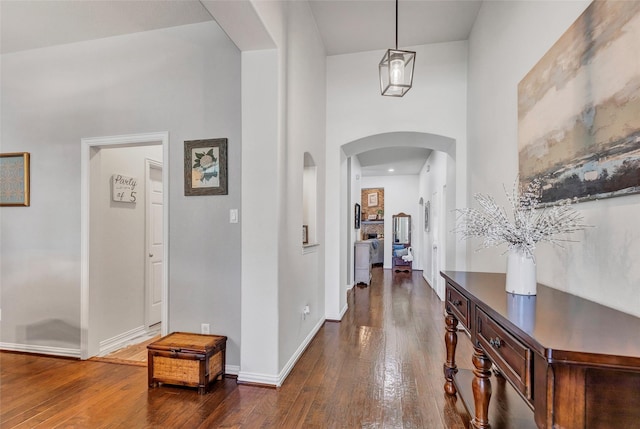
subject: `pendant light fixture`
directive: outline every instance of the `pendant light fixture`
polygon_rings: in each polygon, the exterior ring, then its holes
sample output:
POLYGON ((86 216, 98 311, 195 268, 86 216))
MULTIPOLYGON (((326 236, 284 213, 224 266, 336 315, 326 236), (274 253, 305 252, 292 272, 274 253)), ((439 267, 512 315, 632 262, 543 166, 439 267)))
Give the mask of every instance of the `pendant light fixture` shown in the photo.
POLYGON ((379 64, 380 83, 381 95, 388 96, 402 97, 412 86, 413 73, 416 53, 417 52, 398 50, 398 0, 396 0, 396 14, 395 49, 388 49, 379 64))

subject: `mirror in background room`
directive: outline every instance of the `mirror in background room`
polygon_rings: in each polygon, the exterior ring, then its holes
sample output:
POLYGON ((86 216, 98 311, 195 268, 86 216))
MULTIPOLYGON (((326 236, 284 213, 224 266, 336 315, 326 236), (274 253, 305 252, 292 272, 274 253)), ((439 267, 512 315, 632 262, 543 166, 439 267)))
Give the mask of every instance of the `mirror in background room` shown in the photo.
POLYGON ((393 244, 410 244, 411 240, 411 216, 403 213, 398 214, 393 216, 393 244))
POLYGON ((393 251, 392 258, 392 269, 396 272, 404 271, 405 272, 411 272, 413 257, 411 245, 411 216, 404 213, 393 215, 393 240, 392 247, 393 251))

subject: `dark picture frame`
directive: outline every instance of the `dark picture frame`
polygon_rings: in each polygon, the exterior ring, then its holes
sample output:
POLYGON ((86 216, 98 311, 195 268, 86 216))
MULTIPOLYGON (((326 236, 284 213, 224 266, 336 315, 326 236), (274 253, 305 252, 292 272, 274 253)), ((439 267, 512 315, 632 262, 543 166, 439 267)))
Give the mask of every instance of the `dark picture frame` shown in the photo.
POLYGON ((359 203, 355 203, 354 212, 354 228, 356 229, 360 229, 361 223, 361 207, 359 203))
POLYGON ((26 207, 30 206, 30 154, 27 152, 18 152, 16 153, 6 153, 0 154, 0 206, 21 206, 26 207))
POLYGON ((227 138, 217 138, 215 139, 193 140, 184 142, 184 170, 185 196, 218 195, 228 195, 227 148, 227 138))

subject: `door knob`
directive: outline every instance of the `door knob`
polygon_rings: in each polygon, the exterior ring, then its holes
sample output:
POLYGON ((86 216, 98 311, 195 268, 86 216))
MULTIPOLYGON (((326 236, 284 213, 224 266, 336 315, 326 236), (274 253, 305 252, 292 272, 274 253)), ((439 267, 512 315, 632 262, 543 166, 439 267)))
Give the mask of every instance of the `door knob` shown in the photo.
POLYGON ((149 253, 149 257, 153 257, 153 254, 151 253, 149 253))

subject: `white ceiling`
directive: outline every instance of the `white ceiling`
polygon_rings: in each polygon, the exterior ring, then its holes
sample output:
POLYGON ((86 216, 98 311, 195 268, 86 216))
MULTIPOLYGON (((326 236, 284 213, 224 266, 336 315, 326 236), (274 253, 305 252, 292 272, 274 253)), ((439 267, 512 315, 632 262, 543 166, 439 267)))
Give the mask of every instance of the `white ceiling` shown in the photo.
POLYGON ((414 175, 419 173, 432 150, 418 147, 399 147, 395 146, 386 148, 376 149, 358 154, 357 157, 360 163, 363 177, 372 176, 403 175, 414 175), (390 173, 389 169, 395 170, 390 173))
MULTIPOLYGON (((224 14, 226 9, 230 14, 241 5, 249 5, 248 0, 203 0, 207 7, 197 0, 0 0, 0 52, 4 54, 26 50, 207 21, 213 19, 209 10, 224 14)), ((328 55, 333 55, 392 48, 395 44, 395 0, 308 0, 328 55)), ((464 40, 468 37, 481 5, 481 0, 400 0, 399 5, 399 47, 464 40)), ((394 147, 393 151, 381 149, 358 155, 365 175, 389 174, 388 168, 395 168, 394 174, 417 174, 431 151, 394 147)))
POLYGON ((199 1, 157 0, 122 1, 86 0, 71 1, 65 0, 54 1, 48 0, 0 0, 0 26, 1 32, 0 47, 2 54, 32 49, 158 29, 206 21, 213 18, 199 1))
MULTIPOLYGON (((311 8, 328 55, 335 55, 366 51, 387 49, 395 47, 395 0, 309 0, 311 8)), ((398 48, 427 44, 467 40, 481 5, 481 0, 400 0, 398 7, 398 48)), ((432 150, 413 147, 399 147, 395 144, 394 147, 373 150, 356 155, 362 167, 362 176, 412 175, 419 174, 432 150)))
MULTIPOLYGON (((374 50, 381 50, 395 47, 395 0, 310 0, 310 4, 328 55, 342 54, 374 50)), ((399 48, 425 44, 467 40, 481 5, 481 0, 400 0, 398 8, 398 40, 399 48)))
MULTIPOLYGON (((5 53, 151 30, 211 20, 210 14, 199 0, 1 0, 1 52, 5 53)), ((392 48, 395 44, 395 0, 308 0, 328 55, 332 55, 392 48)), ((399 4, 399 47, 462 40, 467 40, 481 4, 481 0, 401 0, 399 4)), ((215 9, 223 13, 225 8, 233 11, 239 4, 245 4, 248 0, 202 0, 206 3, 216 3, 215 9)))

